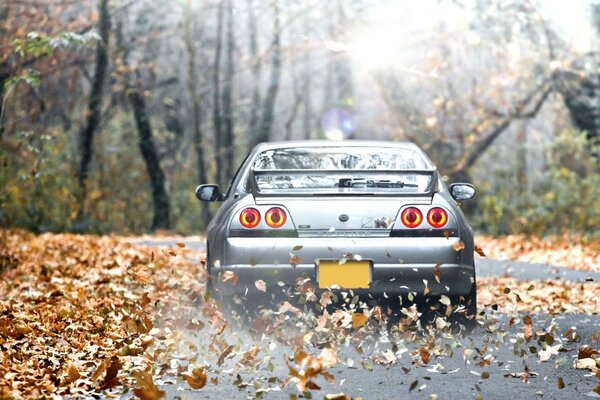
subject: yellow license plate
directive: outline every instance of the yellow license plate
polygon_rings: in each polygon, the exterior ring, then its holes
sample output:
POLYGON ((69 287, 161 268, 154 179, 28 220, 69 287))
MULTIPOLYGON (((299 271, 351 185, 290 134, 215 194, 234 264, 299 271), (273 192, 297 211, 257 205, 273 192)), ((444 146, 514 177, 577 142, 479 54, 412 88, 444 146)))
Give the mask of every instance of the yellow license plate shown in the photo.
POLYGON ((318 264, 318 282, 319 288, 326 288, 334 286, 338 286, 342 288, 349 289, 368 288, 371 281, 371 263, 368 261, 348 261, 342 264, 337 261, 320 260, 318 264))

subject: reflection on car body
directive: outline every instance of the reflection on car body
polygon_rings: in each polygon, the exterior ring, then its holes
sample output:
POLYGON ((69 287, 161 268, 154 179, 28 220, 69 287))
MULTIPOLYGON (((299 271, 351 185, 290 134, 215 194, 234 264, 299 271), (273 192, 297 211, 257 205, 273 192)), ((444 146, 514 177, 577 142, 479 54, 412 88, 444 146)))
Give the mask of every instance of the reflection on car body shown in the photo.
POLYGON ((254 282, 261 279, 272 289, 283 283, 290 286, 309 280, 316 291, 332 288, 350 290, 377 298, 402 296, 410 293, 414 296, 449 296, 461 303, 471 315, 476 313, 476 289, 472 231, 456 202, 474 196, 474 188, 468 184, 456 184, 446 187, 434 165, 416 145, 407 143, 350 141, 344 142, 303 141, 261 144, 252 151, 236 175, 226 195, 222 195, 217 185, 200 185, 197 190, 198 199, 205 201, 224 201, 207 229, 207 262, 211 285, 224 296, 257 292, 254 282), (233 271, 238 277, 237 285, 221 281, 220 276, 226 271, 233 271))

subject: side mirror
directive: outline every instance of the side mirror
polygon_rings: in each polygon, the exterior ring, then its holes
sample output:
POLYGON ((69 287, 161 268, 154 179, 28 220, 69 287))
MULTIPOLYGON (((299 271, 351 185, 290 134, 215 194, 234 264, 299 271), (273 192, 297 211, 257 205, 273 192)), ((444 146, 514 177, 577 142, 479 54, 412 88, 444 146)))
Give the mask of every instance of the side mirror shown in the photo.
POLYGON ((196 189, 195 193, 197 198, 201 201, 212 202, 220 200, 220 190, 218 185, 210 184, 205 184, 203 185, 199 185, 196 189))
POLYGON ((476 190, 474 186, 470 184, 466 183, 454 183, 449 186, 450 196, 457 201, 462 201, 471 199, 475 196, 476 190))

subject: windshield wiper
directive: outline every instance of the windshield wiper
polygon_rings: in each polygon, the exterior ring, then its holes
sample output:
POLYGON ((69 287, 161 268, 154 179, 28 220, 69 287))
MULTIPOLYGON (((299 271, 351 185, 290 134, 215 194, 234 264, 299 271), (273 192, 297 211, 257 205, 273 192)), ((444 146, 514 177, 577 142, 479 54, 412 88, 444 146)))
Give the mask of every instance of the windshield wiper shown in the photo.
POLYGON ((347 188, 356 187, 366 187, 389 188, 398 188, 413 187, 417 188, 419 186, 416 184, 406 183, 401 181, 381 180, 376 180, 364 178, 341 178, 338 182, 338 187, 343 187, 347 188))

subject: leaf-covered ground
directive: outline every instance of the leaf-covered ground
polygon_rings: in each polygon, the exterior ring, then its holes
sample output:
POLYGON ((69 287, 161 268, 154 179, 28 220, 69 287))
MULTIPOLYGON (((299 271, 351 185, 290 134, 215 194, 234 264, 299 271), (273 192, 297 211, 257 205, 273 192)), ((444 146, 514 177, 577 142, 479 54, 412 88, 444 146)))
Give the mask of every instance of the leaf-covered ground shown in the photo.
POLYGON ((578 270, 600 272, 600 239, 585 238, 580 236, 568 235, 543 238, 535 237, 528 237, 521 235, 511 235, 499 238, 485 237, 477 237, 477 242, 488 256, 500 260, 517 260, 527 262, 560 266, 578 270))
MULTIPOLYGON (((165 383, 183 384, 189 390, 206 390, 207 386, 234 385, 242 397, 262 397, 272 391, 287 390, 292 398, 315 396, 346 400, 359 393, 324 393, 319 387, 341 379, 332 372, 335 365, 372 369, 376 365, 444 369, 441 360, 451 352, 461 351, 465 362, 483 380, 490 376, 486 367, 495 362, 494 350, 502 343, 514 345, 515 353, 525 352, 539 361, 588 370, 587 379, 594 380, 595 392, 600 395, 599 349, 600 331, 585 339, 579 336, 576 327, 560 327, 553 317, 559 314, 578 313, 597 316, 600 311, 600 286, 597 282, 575 283, 554 280, 526 282, 504 277, 480 279, 478 328, 484 335, 485 348, 474 348, 466 333, 450 323, 446 317, 461 312, 442 299, 441 314, 424 324, 414 306, 402 308, 398 319, 388 324, 388 309, 366 307, 350 294, 341 300, 347 302, 343 309, 322 308, 332 300, 328 293, 318 296, 301 288, 303 304, 282 301, 265 308, 245 325, 237 321, 234 313, 223 313, 221 305, 205 295, 205 270, 198 257, 181 242, 166 250, 131 245, 126 238, 49 234, 35 235, 24 232, 0 230, 0 377, 0 398, 35 398, 67 396, 87 396, 97 392, 107 396, 136 396, 143 399, 157 399, 165 396, 165 383), (531 317, 545 314, 546 325, 536 325, 531 317)), ((526 367, 513 375, 525 382, 531 379, 532 373, 526 367)), ((419 390, 423 385, 414 381, 408 391, 419 390)), ((235 284, 235 276, 227 275, 227 284, 235 284)), ((242 298, 240 308, 247 306, 242 298)))

